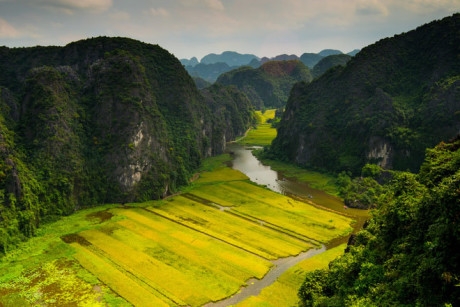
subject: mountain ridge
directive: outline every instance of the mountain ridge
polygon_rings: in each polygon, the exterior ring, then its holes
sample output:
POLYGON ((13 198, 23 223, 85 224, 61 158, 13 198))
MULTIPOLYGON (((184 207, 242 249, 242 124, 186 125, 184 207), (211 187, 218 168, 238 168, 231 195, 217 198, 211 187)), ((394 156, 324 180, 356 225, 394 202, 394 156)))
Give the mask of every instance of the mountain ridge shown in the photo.
MULTIPOLYGON (((213 53, 209 54, 204 57, 205 61, 198 61, 196 57, 192 57, 191 59, 180 59, 181 62, 192 77, 201 78, 211 83, 215 82, 220 75, 243 66, 249 66, 254 68, 258 68, 263 64, 270 61, 281 61, 298 60, 302 61, 305 65, 311 69, 322 59, 332 55, 344 54, 341 51, 332 49, 326 49, 316 53, 303 53, 300 57, 294 54, 283 54, 272 57, 264 57, 260 58, 252 54, 243 54, 233 51, 226 51, 219 55, 213 53)), ((346 54, 353 57, 355 55, 360 51, 356 49, 346 54)))
POLYGON ((460 100, 458 96, 460 64, 457 57, 459 53, 460 39, 458 33, 460 14, 455 15, 421 26, 412 31, 381 40, 361 50, 345 67, 337 66, 309 84, 297 84, 292 91, 271 150, 274 155, 303 165, 315 167, 334 172, 349 171, 358 174, 362 166, 367 162, 377 163, 386 168, 417 170, 423 159, 425 149, 436 144, 443 139, 451 139, 460 128, 460 100))
POLYGON ((146 44, 132 39, 99 37, 71 43, 63 47, 0 48, 0 166, 0 230, 6 232, 0 250, 4 250, 22 237, 32 235, 41 222, 54 219, 84 207, 110 202, 136 201, 161 198, 176 191, 179 186, 186 185, 203 158, 224 152, 226 142, 253 124, 252 108, 246 99, 235 101, 232 95, 221 96, 217 102, 210 96, 204 97, 179 61, 171 53, 157 45, 146 44), (236 113, 234 103, 239 103, 236 113))
POLYGON ((244 66, 220 75, 215 84, 230 85, 235 86, 241 91, 247 95, 255 109, 272 108, 280 108, 284 106, 287 100, 290 90, 295 83, 300 81, 309 82, 313 79, 310 70, 303 63, 298 60, 291 60, 287 61, 270 61, 263 64, 257 68, 253 68, 248 66, 244 66))

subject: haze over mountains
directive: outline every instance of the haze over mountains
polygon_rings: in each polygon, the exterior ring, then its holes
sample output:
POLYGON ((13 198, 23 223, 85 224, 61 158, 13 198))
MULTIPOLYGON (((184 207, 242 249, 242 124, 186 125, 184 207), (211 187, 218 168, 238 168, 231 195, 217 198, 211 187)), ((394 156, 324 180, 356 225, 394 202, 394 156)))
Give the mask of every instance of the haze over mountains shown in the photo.
MULTIPOLYGON (((326 49, 316 53, 305 53, 300 56, 284 54, 269 58, 270 57, 264 57, 260 58, 253 54, 242 54, 232 51, 226 51, 220 54, 209 54, 205 56, 199 61, 195 56, 190 59, 180 59, 181 62, 192 77, 198 77, 203 79, 208 82, 214 83, 221 74, 242 66, 249 66, 256 68, 269 61, 276 61, 299 60, 310 69, 313 69, 316 64, 322 59, 329 56, 343 54, 341 50, 326 49)), ((346 54, 349 56, 354 56, 360 51, 356 49, 346 54)))
POLYGON ((319 54, 283 55, 269 60, 230 52, 220 55, 209 55, 203 64, 192 58, 187 67, 165 49, 131 39, 101 37, 74 42, 63 47, 0 48, 0 252, 6 253, 24 239, 35 235, 39 226, 85 207, 111 202, 147 201, 168 196, 187 184, 205 158, 224 152, 226 144, 255 125, 254 109, 273 107, 284 110, 277 126, 277 136, 262 154, 267 157, 338 175, 339 179, 355 176, 362 179, 364 166, 370 172, 383 169, 396 175, 389 186, 366 190, 379 209, 370 225, 355 240, 356 247, 329 272, 317 273, 300 293, 306 306, 313 299, 325 306, 385 306, 453 306, 460 301, 459 231, 460 185, 460 13, 431 22, 406 33, 383 39, 366 47, 353 56, 334 50, 325 50, 319 54), (197 68, 202 65, 216 81, 200 90, 186 67, 197 68), (232 68, 222 73, 219 68, 232 68))

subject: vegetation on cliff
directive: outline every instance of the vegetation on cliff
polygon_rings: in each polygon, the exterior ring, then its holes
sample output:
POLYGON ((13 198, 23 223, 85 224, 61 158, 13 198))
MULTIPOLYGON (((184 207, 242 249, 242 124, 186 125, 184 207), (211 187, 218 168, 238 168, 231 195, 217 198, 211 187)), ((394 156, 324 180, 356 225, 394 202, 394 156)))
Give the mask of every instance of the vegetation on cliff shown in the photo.
POLYGON ((458 58, 460 51, 460 13, 422 26, 412 31, 382 40, 365 48, 347 63, 346 67, 336 66, 311 83, 297 83, 291 92, 283 117, 278 127, 277 137, 272 144, 270 151, 272 156, 310 167, 334 172, 349 171, 356 176, 367 162, 376 163, 385 168, 416 171, 422 163, 425 150, 443 140, 448 140, 457 134, 460 128, 460 62, 458 58))
POLYGON ((347 63, 351 60, 352 56, 345 54, 336 54, 334 55, 330 55, 323 58, 314 66, 312 71, 313 77, 317 78, 324 74, 327 70, 336 66, 346 66, 347 63))
POLYGON ((291 89, 294 84, 301 81, 308 82, 312 81, 312 76, 310 70, 301 62, 297 60, 289 61, 274 61, 266 62, 258 68, 253 68, 249 66, 241 67, 223 74, 217 79, 216 83, 226 85, 233 85, 247 95, 255 108, 259 110, 267 108, 276 108, 283 107, 286 103, 291 89))
POLYGON ((155 45, 145 44, 131 39, 100 37, 72 43, 64 47, 0 48, 0 201, 0 228, 1 232, 0 250, 5 250, 23 237, 32 235, 39 224, 73 212, 79 208, 109 202, 156 199, 175 191, 177 187, 186 184, 201 162, 202 158, 221 153, 226 141, 250 127, 253 111, 245 96, 228 90, 229 95, 203 97, 179 61, 167 51, 155 45))
POLYGON ((418 174, 398 172, 376 199, 377 205, 367 226, 352 239, 345 255, 332 262, 329 266, 329 270, 320 270, 308 274, 298 294, 304 306, 457 306, 460 301, 460 257, 457 249, 460 243, 459 221, 460 203, 460 136, 448 143, 441 143, 434 148, 427 150, 426 158, 418 174))

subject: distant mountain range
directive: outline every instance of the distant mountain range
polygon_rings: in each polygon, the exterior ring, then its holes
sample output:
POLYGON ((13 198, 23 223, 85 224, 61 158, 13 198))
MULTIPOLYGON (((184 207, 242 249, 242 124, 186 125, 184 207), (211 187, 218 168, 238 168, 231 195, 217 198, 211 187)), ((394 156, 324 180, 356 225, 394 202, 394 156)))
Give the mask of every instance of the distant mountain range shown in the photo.
POLYGON ((245 66, 238 68, 220 75, 215 84, 218 84, 236 87, 248 97, 255 109, 260 110, 266 108, 283 108, 288 99, 290 91, 296 82, 311 82, 313 78, 312 74, 309 68, 304 65, 300 60, 288 60, 286 61, 270 61, 263 63, 260 67, 256 68, 245 66))
MULTIPOLYGON (((215 82, 220 75, 227 72, 242 66, 250 66, 254 68, 258 68, 263 64, 270 61, 278 61, 299 60, 306 66, 311 69, 324 58, 333 55, 344 55, 343 51, 331 49, 326 49, 316 53, 305 53, 300 56, 284 54, 269 58, 270 57, 264 57, 260 58, 252 54, 242 54, 232 51, 226 51, 220 54, 216 54, 212 53, 205 56, 199 61, 195 56, 190 59, 181 59, 180 61, 185 68, 192 77, 197 78, 197 77, 211 83, 215 82)), ((360 50, 356 49, 346 54, 351 57, 356 55, 360 50)))

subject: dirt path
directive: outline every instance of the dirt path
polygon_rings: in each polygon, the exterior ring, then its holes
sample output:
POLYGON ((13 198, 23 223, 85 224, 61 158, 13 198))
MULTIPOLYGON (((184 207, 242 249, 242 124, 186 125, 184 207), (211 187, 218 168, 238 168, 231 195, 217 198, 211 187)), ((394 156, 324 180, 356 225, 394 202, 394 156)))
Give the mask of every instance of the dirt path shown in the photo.
POLYGON ((276 281, 278 277, 291 267, 300 262, 311 257, 319 254, 327 250, 323 244, 322 247, 318 249, 313 249, 302 253, 297 256, 290 257, 278 259, 272 262, 274 265, 268 273, 260 280, 256 279, 251 279, 247 281, 248 286, 241 288, 240 292, 226 299, 213 303, 209 303, 203 306, 206 307, 224 307, 233 305, 238 303, 251 296, 255 296, 259 294, 261 290, 270 285, 276 281))

